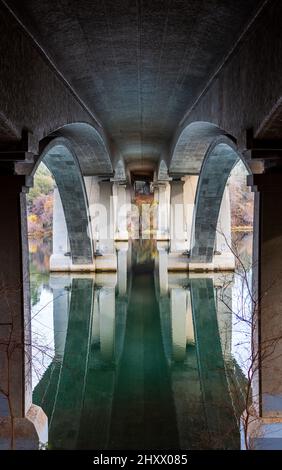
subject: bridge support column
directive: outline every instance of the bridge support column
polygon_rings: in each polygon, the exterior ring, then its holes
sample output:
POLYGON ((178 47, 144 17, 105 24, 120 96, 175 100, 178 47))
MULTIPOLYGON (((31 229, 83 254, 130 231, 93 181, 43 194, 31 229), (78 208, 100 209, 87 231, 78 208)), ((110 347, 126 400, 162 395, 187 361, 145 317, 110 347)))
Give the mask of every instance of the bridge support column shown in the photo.
POLYGON ((158 218, 159 200, 159 190, 158 183, 156 182, 154 182, 154 209, 155 207, 153 222, 153 230, 154 236, 157 240, 158 230, 158 218))
POLYGON ((127 201, 126 184, 125 182, 114 182, 115 198, 115 241, 127 241, 128 239, 127 221, 127 217, 129 206, 127 201))
POLYGON ((168 257, 168 270, 177 271, 188 271, 188 257, 186 252, 187 250, 187 235, 185 215, 184 194, 184 188, 183 190, 184 180, 174 180, 170 182, 171 192, 170 222, 170 251, 168 257))
POLYGON ((53 251, 49 263, 51 272, 90 272, 95 270, 95 264, 75 264, 72 262, 71 249, 63 206, 59 191, 57 187, 55 187, 53 197, 53 251))
POLYGON ((278 167, 278 172, 257 174, 248 177, 248 181, 255 192, 254 236, 253 285, 254 310, 253 317, 254 342, 253 347, 255 353, 253 359, 254 378, 252 382, 253 414, 249 419, 249 424, 246 431, 249 448, 262 449, 282 449, 282 364, 281 360, 282 350, 282 312, 281 308, 282 302, 282 268, 281 264, 282 254, 282 219, 280 215, 282 211, 282 171, 278 167))
POLYGON ((195 201, 197 187, 198 179, 198 175, 188 175, 182 178, 184 182, 183 191, 184 206, 185 226, 185 230, 187 238, 187 249, 190 250, 191 248, 191 238, 192 230, 193 216, 195 201))
POLYGON ((170 187, 169 182, 163 181, 157 183, 158 200, 157 223, 157 227, 156 240, 169 240, 169 226, 170 204, 170 187))
POLYGON ((97 235, 98 237, 97 230, 95 224, 95 219, 94 214, 95 216, 96 205, 99 201, 99 180, 97 176, 85 176, 84 180, 87 196, 89 207, 89 211, 91 219, 91 222, 92 236, 94 252, 96 251, 97 247, 97 235))
POLYGON ((95 271, 117 271, 117 259, 114 244, 114 232, 115 222, 113 198, 113 183, 108 179, 106 180, 96 176, 89 176, 84 178, 89 204, 89 210, 91 218, 91 224, 95 261, 95 271))
POLYGON ((48 424, 46 416, 41 408, 32 404, 31 361, 31 349, 32 345, 29 288, 29 271, 26 218, 26 204, 24 191, 25 177, 15 176, 0 176, 0 206, 3 223, 0 232, 0 290, 1 294, 0 311, 0 421, 0 449, 39 449, 40 443, 46 444, 48 440, 48 424))
POLYGON ((117 271, 117 259, 114 241, 114 215, 113 194, 112 190, 113 184, 110 180, 103 180, 99 182, 99 202, 100 210, 98 227, 98 252, 95 261, 97 271, 117 271))

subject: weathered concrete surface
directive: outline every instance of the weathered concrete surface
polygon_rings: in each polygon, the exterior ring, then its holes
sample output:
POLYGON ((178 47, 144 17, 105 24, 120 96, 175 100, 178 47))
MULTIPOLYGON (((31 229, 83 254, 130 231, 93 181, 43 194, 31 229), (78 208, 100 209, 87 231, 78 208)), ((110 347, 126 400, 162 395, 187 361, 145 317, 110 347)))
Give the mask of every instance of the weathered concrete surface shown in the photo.
MULTIPOLYGON (((59 78, 41 56, 38 50, 32 42, 20 29, 16 21, 8 13, 1 3, 0 14, 1 42, 0 46, 1 68, 0 78, 1 88, 1 110, 7 126, 11 128, 11 134, 15 139, 21 137, 22 127, 35 132, 38 139, 48 135, 65 124, 79 121, 93 123, 93 121, 87 112, 83 110, 81 106, 59 78)), ((1 134, 1 140, 7 140, 7 136, 1 134)))
POLYGON ((215 147, 210 149, 205 158, 199 179, 196 197, 195 208, 195 213, 193 221, 190 262, 197 262, 211 263, 213 260, 215 244, 217 224, 223 195, 228 177, 233 167, 239 158, 237 153, 231 146, 230 142, 222 140, 215 147))
POLYGON ((230 253, 219 255, 214 255, 211 262, 195 261, 191 262, 187 256, 187 254, 178 253, 172 253, 166 254, 167 260, 167 267, 168 271, 173 272, 183 272, 200 273, 223 272, 225 271, 230 272, 234 271, 235 267, 234 256, 230 253))
POLYGON ((197 189, 198 181, 198 176, 192 175, 188 175, 183 178, 184 182, 183 191, 184 207, 185 217, 185 221, 187 237, 187 250, 191 250, 191 240, 193 221, 193 217, 195 206, 196 193, 197 189))
POLYGON ((101 129, 98 131, 91 126, 85 123, 74 123, 66 125, 54 133, 54 136, 66 138, 70 143, 78 159, 81 171, 84 176, 98 174, 113 174, 113 168, 111 160, 111 154, 109 146, 107 144, 107 139, 101 129))
POLYGON ((169 182, 165 181, 160 181, 162 182, 155 183, 154 188, 157 208, 156 211, 157 213, 155 218, 154 216, 156 227, 156 240, 168 240, 170 236, 169 221, 170 223, 170 187, 169 182))
POLYGON ((0 2, 0 25, 1 33, 0 56, 0 85, 1 89, 0 104, 0 142, 19 140, 23 129, 29 130, 33 135, 30 151, 38 154, 38 141, 54 132, 58 135, 70 138, 81 153, 77 155, 81 160, 82 168, 85 173, 103 173, 112 171, 109 153, 109 143, 103 130, 97 123, 91 113, 86 110, 83 105, 52 67, 33 42, 21 29, 18 23, 0 2), (70 127, 61 128, 70 123, 70 127))
POLYGON ((113 186, 113 195, 114 217, 114 237, 116 241, 124 241, 128 240, 129 236, 128 231, 128 214, 131 210, 131 205, 127 205, 127 201, 126 186, 125 182, 116 182, 113 186))
POLYGON ((116 147, 126 160, 150 158, 157 161, 161 154, 167 153, 168 143, 173 137, 178 123, 205 86, 261 3, 259 0, 248 0, 202 1, 188 0, 169 3, 161 1, 147 2, 111 1, 78 2, 71 0, 66 4, 63 0, 39 2, 35 0, 9 0, 7 2, 52 58, 57 66, 91 110, 95 112, 113 140, 116 147))
POLYGON ((282 172, 273 174, 255 175, 252 181, 253 187, 259 191, 255 198, 255 226, 256 234, 254 242, 254 274, 253 278, 254 286, 254 301, 260 304, 259 312, 254 313, 260 317, 255 319, 255 332, 259 339, 260 356, 259 363, 259 388, 256 395, 259 399, 257 406, 259 410, 259 415, 263 418, 282 418, 282 386, 281 365, 282 339, 281 304, 282 300, 281 281, 282 277, 281 262, 282 244, 281 239, 282 225, 281 218, 275 215, 282 209, 282 172))
POLYGON ((35 405, 31 405, 26 417, 17 417, 12 420, 9 418, 0 418, 0 450, 39 450, 39 448, 47 445, 48 441, 48 419, 41 407, 35 405))
POLYGON ((185 231, 185 220, 184 197, 184 190, 183 192, 184 181, 180 180, 174 180, 170 182, 170 205, 171 203, 170 212, 170 253, 180 252, 187 250, 187 237, 185 231))
POLYGON ((213 141, 225 133, 222 130, 211 123, 199 121, 201 122, 195 122, 185 127, 177 137, 177 139, 173 148, 169 169, 170 174, 179 174, 186 175, 184 174, 199 175, 205 155, 213 141))
POLYGON ((112 189, 113 183, 108 180, 106 181, 102 181, 96 176, 89 176, 84 178, 87 193, 92 232, 92 237, 95 259, 95 271, 117 271, 117 258, 114 246, 114 206, 112 198, 112 189), (104 235, 104 239, 100 238, 104 235))
MULTIPOLYGON (((116 160, 122 155, 127 161, 159 160, 161 156, 169 162, 176 144, 177 165, 171 165, 171 170, 183 173, 198 173, 206 150, 214 137, 223 132, 230 134, 237 139, 241 150, 246 148, 245 136, 247 128, 253 127, 257 137, 279 137, 281 129, 281 85, 282 67, 280 59, 282 51, 282 37, 279 19, 282 7, 279 1, 227 1, 218 5, 217 1, 200 3, 188 1, 164 8, 162 2, 129 8, 126 2, 80 4, 69 2, 67 10, 63 2, 45 2, 8 0, 9 4, 78 94, 78 99, 54 70, 2 5, 0 18, 2 35, 0 55, 1 109, 0 140, 19 138, 23 127, 33 131, 36 141, 67 124, 81 122, 92 125, 97 138, 90 138, 90 147, 96 147, 90 158, 86 155, 85 174, 97 174, 105 171, 103 164, 97 168, 94 162, 102 150, 98 139, 103 140, 107 151, 116 160), (186 135, 187 126, 198 122, 212 123, 214 129, 203 129, 186 135), (190 164, 181 166, 187 158, 190 164), (262 4, 263 9, 254 17, 262 4), (100 127, 95 119, 99 115, 100 127)), ((75 138, 83 142, 78 133, 75 138)), ((106 164, 106 172, 112 171, 106 164)))
MULTIPOLYGON (((265 6, 251 27, 217 73, 208 84, 199 97, 185 114, 175 135, 171 153, 186 127, 196 122, 204 121, 208 123, 212 123, 237 139, 240 150, 246 149, 246 129, 253 128, 255 136, 259 138, 281 138, 281 107, 282 65, 280 58, 282 54, 282 38, 281 25, 282 5, 279 0, 267 1, 265 6)), ((199 162, 198 170, 200 169, 202 149, 198 141, 200 148, 190 151, 191 166, 192 174, 195 170, 195 160, 199 162)), ((215 131, 214 138, 219 131, 215 131)))
POLYGON ((194 322, 195 344, 196 344, 199 367, 199 374, 203 399, 206 404, 205 410, 206 416, 206 420, 210 434, 211 440, 218 443, 218 448, 229 448, 231 436, 236 436, 238 429, 227 379, 225 365, 221 347, 214 293, 213 279, 207 277, 197 278, 190 278, 191 298, 194 322), (214 407, 217 407, 219 418, 214 420, 213 414, 214 407), (223 431, 228 428, 228 432, 223 431))
POLYGON ((0 400, 1 404, 0 419, 0 430, 1 444, 5 449, 14 448, 38 448, 41 433, 47 437, 47 419, 41 409, 32 408, 31 363, 31 332, 29 286, 29 267, 28 260, 26 204, 23 186, 25 181, 24 177, 6 176, 1 175, 0 182, 0 207, 3 219, 0 234, 1 249, 0 254, 0 293, 1 297, 0 308, 0 400), (13 427, 14 433, 10 434, 13 427))
POLYGON ((76 157, 68 148, 68 142, 64 139, 56 139, 48 146, 47 146, 43 155, 43 161, 53 175, 57 185, 64 210, 70 245, 72 260, 73 264, 93 264, 93 258, 92 236, 88 210, 88 205, 84 183, 76 157))

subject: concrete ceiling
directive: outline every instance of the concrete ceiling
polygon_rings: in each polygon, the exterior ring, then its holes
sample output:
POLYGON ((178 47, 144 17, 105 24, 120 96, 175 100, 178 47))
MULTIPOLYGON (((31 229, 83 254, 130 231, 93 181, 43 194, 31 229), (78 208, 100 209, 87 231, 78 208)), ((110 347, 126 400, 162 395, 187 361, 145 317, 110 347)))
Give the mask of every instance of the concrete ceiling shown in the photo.
POLYGON ((141 162, 151 160, 156 161, 169 145, 181 119, 222 61, 261 3, 259 0, 122 0, 41 0, 7 0, 8 4, 22 21, 90 109, 99 119, 117 151, 123 155, 126 161, 135 159, 141 162))

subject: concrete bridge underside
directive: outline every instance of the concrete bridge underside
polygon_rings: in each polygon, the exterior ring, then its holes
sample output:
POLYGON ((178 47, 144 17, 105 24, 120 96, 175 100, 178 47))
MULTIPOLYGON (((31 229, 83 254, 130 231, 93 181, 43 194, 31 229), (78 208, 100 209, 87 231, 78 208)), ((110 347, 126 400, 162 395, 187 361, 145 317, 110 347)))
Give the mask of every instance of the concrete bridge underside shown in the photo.
MULTIPOLYGON (((22 347, 13 347, 10 355, 1 351, 1 388, 5 412, 0 433, 10 447, 22 447, 25 434, 29 436, 28 447, 36 447, 45 430, 41 410, 31 404, 30 362, 25 359, 30 352, 30 319, 28 258, 25 195, 38 165, 43 159, 54 173, 65 214, 73 264, 93 265, 97 262, 95 241, 89 242, 88 212, 92 203, 100 202, 110 208, 110 197, 114 192, 122 203, 130 201, 130 179, 132 174, 153 174, 159 200, 174 207, 186 198, 194 207, 194 216, 186 219, 190 256, 179 261, 189 270, 189 264, 211 264, 216 238, 215 231, 223 203, 227 178, 235 162, 241 157, 249 172, 248 181, 255 193, 254 252, 254 282, 253 293, 258 305, 260 344, 268 344, 276 330, 277 339, 275 350, 266 361, 260 354, 256 411, 259 423, 264 430, 282 421, 282 372, 278 356, 282 350, 281 285, 282 222, 277 215, 282 210, 282 131, 281 127, 282 63, 281 2, 277 0, 206 1, 164 2, 123 1, 87 2, 64 1, 2 0, 0 4, 0 87, 0 203, 3 220, 0 233, 0 272, 1 294, 0 313, 2 321, 0 337, 22 347), (53 153, 58 139, 62 139, 68 152, 53 153), (7 441, 14 417, 17 421, 12 441, 7 441), (7 390, 11 391, 8 407, 7 390)), ((104 239, 106 265, 112 269, 118 268, 113 245, 104 239)), ((179 266, 177 250, 182 250, 182 239, 177 241, 169 234, 173 248, 167 267, 179 266)), ((170 222, 165 222, 159 231, 164 240, 178 221, 167 216, 170 222)), ((115 218, 114 231, 122 238, 126 238, 124 223, 115 218)))

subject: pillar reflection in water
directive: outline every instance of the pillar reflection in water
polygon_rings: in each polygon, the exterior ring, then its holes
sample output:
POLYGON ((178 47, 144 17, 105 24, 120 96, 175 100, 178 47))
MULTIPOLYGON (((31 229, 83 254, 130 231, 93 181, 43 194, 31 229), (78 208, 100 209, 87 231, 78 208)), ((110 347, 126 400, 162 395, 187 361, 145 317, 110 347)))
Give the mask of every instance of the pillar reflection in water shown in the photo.
POLYGON ((239 419, 244 407, 238 391, 238 383, 244 388, 244 379, 232 356, 231 346, 232 324, 229 302, 232 297, 231 283, 222 282, 217 275, 167 273, 167 243, 159 243, 160 256, 156 256, 156 246, 149 240, 134 243, 127 252, 124 244, 116 246, 120 273, 87 275, 51 276, 50 283, 53 293, 55 356, 34 390, 34 401, 42 406, 49 419, 49 444, 51 449, 134 449, 138 448, 229 449, 239 448, 239 419), (130 270, 128 255, 133 253, 130 270), (221 302, 222 292, 226 301, 221 302))
MULTIPOLYGON (((212 448, 232 449, 240 448, 239 418, 245 405, 244 389, 246 385, 246 380, 240 367, 232 356, 232 275, 226 274, 207 274, 170 273, 166 275, 161 270, 164 262, 157 264, 159 274, 159 302, 162 330, 163 344, 171 371, 171 382, 176 412, 181 448, 207 449, 212 448), (168 282, 168 292, 164 287, 168 282)), ((164 253, 161 246, 160 260, 164 253)))
MULTIPOLYGON (((53 305, 55 355, 52 362, 35 388, 34 393, 35 401, 42 404, 49 417, 49 444, 50 448, 64 449, 91 448, 94 441, 98 447, 104 447, 106 441, 110 415, 110 405, 113 392, 115 369, 115 333, 116 327, 115 296, 116 274, 106 275, 100 274, 95 276, 52 276, 50 280, 54 298, 53 305)), ((117 341, 119 348, 121 341, 117 341)))

